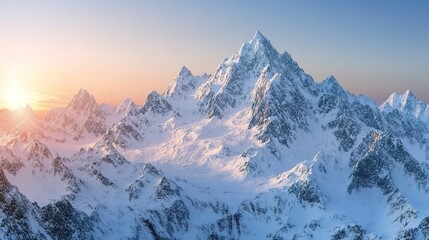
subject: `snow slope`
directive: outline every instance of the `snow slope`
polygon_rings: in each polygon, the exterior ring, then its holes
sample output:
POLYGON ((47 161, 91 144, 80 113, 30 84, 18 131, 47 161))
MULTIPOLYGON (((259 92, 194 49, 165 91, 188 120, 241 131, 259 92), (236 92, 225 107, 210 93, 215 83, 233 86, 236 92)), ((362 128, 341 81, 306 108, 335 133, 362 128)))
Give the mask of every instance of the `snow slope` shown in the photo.
POLYGON ((3 217, 0 234, 5 239, 81 239, 429 239, 429 206, 426 202, 429 190, 429 145, 428 107, 409 91, 402 95, 393 94, 381 107, 365 96, 356 96, 345 90, 332 75, 322 82, 316 82, 285 52, 280 54, 265 36, 258 31, 251 41, 245 42, 237 52, 223 61, 211 75, 195 76, 184 66, 165 93, 151 92, 141 107, 128 98, 119 106, 98 105, 94 97, 82 89, 65 109, 52 110, 44 120, 30 115, 14 127, 9 123, 13 112, 0 112, 1 121, 0 172, 0 209, 3 217), (26 223, 22 228, 15 227, 19 220, 26 223), (23 208, 27 214, 18 214, 23 208))

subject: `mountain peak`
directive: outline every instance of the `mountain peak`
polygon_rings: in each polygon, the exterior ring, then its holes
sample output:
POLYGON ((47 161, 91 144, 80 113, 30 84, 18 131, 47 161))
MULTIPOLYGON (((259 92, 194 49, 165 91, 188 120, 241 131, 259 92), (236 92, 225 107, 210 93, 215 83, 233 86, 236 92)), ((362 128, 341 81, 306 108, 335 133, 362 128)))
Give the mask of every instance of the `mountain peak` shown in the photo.
POLYGON ((84 98, 91 98, 92 96, 89 92, 84 89, 80 89, 76 95, 75 94, 74 98, 86 99, 84 98))
POLYGON ((339 85, 338 81, 336 79, 333 75, 331 75, 327 77, 322 83, 326 85, 339 85))
POLYGON ((148 94, 147 101, 152 101, 156 100, 160 98, 160 94, 156 91, 153 91, 148 94))
MULTIPOLYGON (((420 108, 423 103, 416 97, 410 89, 409 89, 405 91, 406 92, 402 95, 401 108, 403 109, 407 109, 405 110, 414 112, 416 111, 421 112, 422 110, 417 109, 420 108)), ((425 103, 424 105, 426 105, 425 103)), ((414 115, 416 115, 415 113, 414 115)))
POLYGON ((255 34, 252 40, 253 41, 268 41, 268 39, 258 30, 255 34))
POLYGON ((225 59, 219 66, 214 74, 203 84, 197 90, 194 96, 202 102, 200 111, 208 114, 209 117, 215 116, 222 117, 224 112, 227 107, 234 107, 252 100, 256 92, 261 92, 261 98, 269 89, 274 79, 281 85, 282 90, 286 91, 287 85, 293 86, 294 88, 298 85, 309 89, 313 88, 314 83, 313 79, 306 74, 291 57, 287 52, 280 54, 266 37, 257 31, 253 38, 249 41, 243 43, 239 51, 235 53, 232 57, 225 59))
POLYGON ((76 95, 75 95, 73 99, 86 100, 88 100, 94 97, 89 93, 89 92, 84 89, 80 89, 76 95))
POLYGON ((278 55, 278 53, 267 38, 258 31, 257 31, 254 36, 249 42, 245 42, 242 46, 238 54, 239 54, 240 57, 247 56, 252 56, 262 54, 262 55, 271 56, 278 55))
POLYGON ((87 96, 91 95, 87 92, 89 91, 85 91, 87 90, 80 88, 82 89, 79 89, 78 95, 82 96, 89 95, 87 96))
POLYGON ((78 93, 73 97, 71 101, 65 109, 58 109, 50 111, 46 116, 45 120, 63 129, 64 131, 73 135, 75 140, 77 140, 85 137, 88 132, 97 136, 103 134, 106 129, 105 120, 105 113, 96 102, 95 98, 84 89, 80 89, 78 93))
POLYGON ((347 99, 349 94, 344 90, 333 75, 329 75, 325 80, 321 82, 321 86, 327 91, 330 93, 332 93, 342 97, 343 99, 347 99))
POLYGON ((414 105, 418 104, 419 100, 413 93, 410 89, 408 89, 401 95, 394 93, 389 98, 390 100, 395 101, 396 98, 396 100, 401 107, 401 108, 405 108, 410 105, 414 105))
POLYGON ((180 95, 184 96, 191 93, 189 92, 193 90, 194 90, 201 84, 209 78, 209 75, 205 74, 201 76, 194 76, 189 69, 185 66, 183 66, 180 70, 178 75, 172 82, 169 86, 167 90, 164 94, 165 96, 180 95))
POLYGON ((148 96, 146 101, 143 105, 140 111, 144 114, 150 111, 150 112, 160 114, 164 116, 167 112, 171 111, 172 109, 171 105, 157 92, 156 91, 152 91, 148 96))
POLYGON ((91 110, 97 107, 98 107, 98 105, 94 97, 85 90, 84 89, 80 89, 78 93, 73 98, 69 104, 67 108, 68 109, 79 111, 86 110, 91 110))
POLYGON ((258 31, 257 31, 254 36, 252 40, 249 42, 252 47, 254 50, 265 49, 275 50, 271 43, 269 39, 264 36, 263 34, 258 31))
POLYGON ((182 67, 179 72, 178 77, 181 77, 192 76, 192 74, 190 70, 185 66, 182 66, 182 67))
POLYGON ((390 95, 389 98, 379 107, 384 111, 390 111, 394 109, 411 114, 417 118, 425 121, 429 120, 429 106, 425 103, 418 99, 410 89, 407 89, 402 95, 395 92, 390 95))
POLYGON ((407 99, 412 100, 410 99, 414 100, 417 100, 417 98, 410 89, 407 89, 403 95, 404 97, 404 99, 407 99))

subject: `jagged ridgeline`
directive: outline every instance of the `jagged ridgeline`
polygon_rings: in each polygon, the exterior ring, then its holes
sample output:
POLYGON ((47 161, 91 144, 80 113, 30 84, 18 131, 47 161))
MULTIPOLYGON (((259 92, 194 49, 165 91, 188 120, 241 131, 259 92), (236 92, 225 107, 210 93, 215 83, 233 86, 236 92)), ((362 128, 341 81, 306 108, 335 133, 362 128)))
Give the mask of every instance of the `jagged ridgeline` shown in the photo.
POLYGON ((317 83, 285 52, 279 53, 266 37, 258 31, 251 41, 245 42, 237 52, 222 62, 213 73, 196 76, 184 66, 164 93, 151 92, 142 106, 127 98, 118 108, 99 103, 86 90, 80 90, 66 108, 52 110, 41 120, 28 108, 13 112, 5 110, 0 112, 0 239, 272 239, 429 239, 429 107, 409 90, 402 95, 394 93, 380 106, 365 96, 352 94, 343 88, 333 76, 317 83))

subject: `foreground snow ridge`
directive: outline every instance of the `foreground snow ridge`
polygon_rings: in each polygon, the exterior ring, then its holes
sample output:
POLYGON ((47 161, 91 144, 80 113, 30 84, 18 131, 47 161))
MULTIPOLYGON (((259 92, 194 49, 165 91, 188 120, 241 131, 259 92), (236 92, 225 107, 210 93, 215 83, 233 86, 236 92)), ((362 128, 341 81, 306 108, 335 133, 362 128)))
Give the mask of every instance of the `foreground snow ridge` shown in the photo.
POLYGON ((322 82, 316 82, 285 52, 280 54, 265 36, 258 31, 252 40, 245 42, 237 52, 222 62, 214 73, 195 76, 184 66, 164 94, 152 92, 141 107, 128 98, 118 107, 97 103, 95 98, 85 90, 80 90, 67 107, 50 111, 44 119, 40 119, 28 108, 13 112, 0 110, 0 239, 429 239, 429 143, 428 106, 409 91, 401 95, 395 93, 379 107, 366 96, 356 96, 343 89, 332 75, 322 82))

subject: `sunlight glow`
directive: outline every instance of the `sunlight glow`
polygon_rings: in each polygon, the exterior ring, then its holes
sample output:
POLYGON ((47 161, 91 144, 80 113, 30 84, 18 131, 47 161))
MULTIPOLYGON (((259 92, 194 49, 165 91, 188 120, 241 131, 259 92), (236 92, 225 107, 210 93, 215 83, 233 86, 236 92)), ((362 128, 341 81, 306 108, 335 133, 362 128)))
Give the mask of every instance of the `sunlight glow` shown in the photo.
POLYGON ((6 89, 5 96, 5 104, 7 108, 11 110, 15 110, 21 107, 25 107, 28 103, 28 97, 26 92, 23 87, 18 84, 14 83, 13 83, 6 89))

